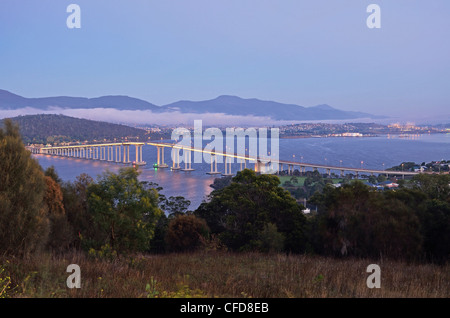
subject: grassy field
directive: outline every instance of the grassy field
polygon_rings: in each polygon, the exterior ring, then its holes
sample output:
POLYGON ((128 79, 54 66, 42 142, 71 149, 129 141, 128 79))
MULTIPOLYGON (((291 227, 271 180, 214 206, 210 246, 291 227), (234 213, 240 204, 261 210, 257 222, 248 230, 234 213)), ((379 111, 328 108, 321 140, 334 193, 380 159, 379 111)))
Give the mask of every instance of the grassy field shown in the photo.
POLYGON ((310 297, 327 298, 392 297, 448 298, 450 294, 450 265, 440 266, 429 264, 411 264, 389 261, 378 262, 362 259, 336 259, 316 256, 245 253, 239 254, 224 252, 200 252, 191 254, 144 255, 106 260, 93 259, 82 253, 78 253, 57 257, 46 254, 26 259, 0 257, 0 263, 3 270, 0 274, 0 293, 4 286, 9 285, 0 296, 33 298, 42 297, 127 298, 162 297, 208 297, 299 298, 310 297), (65 281, 69 275, 66 271, 68 264, 78 264, 81 269, 81 289, 68 289, 65 281), (367 265, 377 263, 381 269, 381 288, 369 289, 365 282, 370 274, 366 272, 367 265))

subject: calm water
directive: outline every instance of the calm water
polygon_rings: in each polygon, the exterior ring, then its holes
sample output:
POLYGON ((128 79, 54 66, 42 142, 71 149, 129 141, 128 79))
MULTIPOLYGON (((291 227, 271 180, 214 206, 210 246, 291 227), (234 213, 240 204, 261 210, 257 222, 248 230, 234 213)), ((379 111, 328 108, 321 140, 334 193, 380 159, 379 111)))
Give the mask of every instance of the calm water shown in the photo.
MULTIPOLYGON (((403 138, 398 136, 368 137, 342 137, 318 138, 280 139, 280 159, 285 160, 301 161, 309 163, 324 164, 347 167, 359 167, 375 169, 382 169, 391 167, 406 161, 412 161, 418 163, 444 159, 450 160, 450 134, 434 134, 403 138)), ((217 176, 211 176, 206 174, 210 169, 210 164, 192 164, 192 168, 197 170, 191 172, 175 171, 168 169, 154 169, 152 164, 156 162, 156 148, 151 146, 143 146, 143 156, 148 165, 143 167, 140 179, 154 182, 163 187, 163 192, 166 196, 181 195, 191 201, 190 209, 195 209, 212 190, 210 185, 217 176)), ((118 171, 123 165, 111 163, 71 158, 63 158, 40 155, 35 155, 41 165, 45 169, 53 164, 62 180, 73 180, 82 173, 86 173, 94 177, 107 170, 118 171)), ((166 163, 171 167, 170 152, 168 148, 165 153, 166 163)), ((239 168, 240 164, 235 163, 232 168, 233 173, 239 168)), ((224 172, 224 164, 218 164, 218 170, 224 172)), ((130 147, 130 159, 134 158, 133 147, 130 147)), ((181 167, 185 167, 182 162, 181 167)))

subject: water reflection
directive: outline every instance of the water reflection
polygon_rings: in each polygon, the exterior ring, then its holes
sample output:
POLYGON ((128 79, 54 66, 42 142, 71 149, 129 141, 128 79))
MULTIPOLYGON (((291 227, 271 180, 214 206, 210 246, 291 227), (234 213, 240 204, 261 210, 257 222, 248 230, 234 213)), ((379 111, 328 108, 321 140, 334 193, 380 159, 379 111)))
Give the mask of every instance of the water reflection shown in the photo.
MULTIPOLYGON (((384 169, 397 165, 402 162, 413 161, 417 163, 428 162, 433 160, 450 159, 450 134, 435 134, 433 135, 423 135, 417 138, 391 138, 391 136, 375 137, 343 138, 339 137, 319 138, 280 139, 280 159, 311 163, 325 163, 339 167, 350 167, 359 168, 364 161, 364 168, 373 169, 384 169)), ((212 190, 210 186, 218 175, 206 175, 210 170, 210 163, 196 164, 191 164, 195 171, 188 172, 177 170, 171 170, 172 163, 169 150, 165 150, 165 161, 170 167, 166 168, 154 169, 153 165, 156 161, 156 148, 146 145, 143 149, 143 160, 147 162, 146 166, 140 168, 142 172, 139 179, 156 183, 163 187, 163 192, 167 197, 180 195, 191 201, 190 209, 195 209, 212 190)), ((117 172, 124 165, 111 162, 87 160, 76 158, 64 158, 41 155, 34 155, 44 169, 52 165, 56 168, 58 174, 64 180, 73 180, 82 173, 86 173, 94 177, 106 170, 117 172)), ((240 169, 240 164, 235 162, 231 165, 233 174, 240 169)), ((225 163, 218 163, 218 171, 224 172, 225 163)), ((134 152, 134 147, 130 147, 130 157, 133 158, 134 152)), ((253 168, 253 163, 246 166, 253 168)))

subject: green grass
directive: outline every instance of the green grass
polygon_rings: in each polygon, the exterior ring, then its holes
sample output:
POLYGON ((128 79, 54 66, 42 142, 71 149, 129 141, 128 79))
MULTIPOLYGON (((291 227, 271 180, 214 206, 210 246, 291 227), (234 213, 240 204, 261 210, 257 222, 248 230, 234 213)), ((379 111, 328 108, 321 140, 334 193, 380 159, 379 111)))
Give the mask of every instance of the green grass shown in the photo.
MULTIPOLYGON (((297 178, 298 182, 299 183, 294 183, 292 184, 296 187, 304 186, 304 182, 306 178, 307 177, 299 176, 294 176, 297 178)), ((280 185, 283 186, 286 181, 290 181, 293 176, 278 176, 281 182, 280 185)), ((338 183, 342 181, 342 178, 334 178, 330 179, 332 180, 334 184, 338 183)))

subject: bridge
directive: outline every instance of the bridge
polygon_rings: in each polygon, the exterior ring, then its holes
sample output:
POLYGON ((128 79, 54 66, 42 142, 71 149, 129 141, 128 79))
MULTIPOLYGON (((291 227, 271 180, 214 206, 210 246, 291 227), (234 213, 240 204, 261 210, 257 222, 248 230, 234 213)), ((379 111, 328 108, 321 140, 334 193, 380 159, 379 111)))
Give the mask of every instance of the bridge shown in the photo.
POLYGON ((96 160, 127 164, 144 165, 147 163, 143 161, 142 148, 146 143, 132 142, 124 142, 122 143, 108 143, 85 145, 62 146, 54 147, 27 147, 33 154, 42 154, 65 157, 72 158, 77 158, 91 160, 96 160), (135 146, 135 161, 130 161, 130 146, 135 146))
POLYGON ((124 164, 143 165, 147 163, 143 160, 142 149, 145 144, 156 147, 157 151, 157 161, 153 166, 157 168, 169 168, 169 166, 165 161, 164 153, 166 148, 183 150, 184 160, 184 168, 180 167, 181 159, 178 151, 175 151, 172 160, 171 170, 193 171, 192 165, 192 153, 198 152, 210 155, 210 159, 211 170, 207 173, 212 175, 217 174, 228 175, 232 175, 231 166, 235 159, 238 159, 240 164, 240 170, 247 168, 247 163, 255 165, 252 167, 256 172, 267 173, 277 173, 287 167, 287 171, 288 175, 293 175, 296 167, 302 174, 308 167, 315 171, 322 168, 330 176, 332 171, 339 171, 342 178, 346 172, 354 172, 357 177, 361 174, 380 174, 405 177, 419 174, 422 172, 402 171, 393 171, 347 167, 300 162, 284 160, 273 160, 270 158, 258 157, 254 157, 244 154, 238 154, 227 152, 212 151, 190 146, 185 146, 177 144, 158 142, 122 142, 118 143, 109 143, 82 145, 47 147, 40 147, 26 146, 34 154, 41 154, 71 158, 77 158, 89 160, 97 160, 124 164), (222 157, 224 164, 224 172, 219 172, 217 167, 218 157, 222 157), (135 146, 135 161, 130 161, 130 147, 135 146), (278 168, 270 170, 267 166, 276 167, 278 168))
MULTIPOLYGON (((232 175, 231 170, 231 164, 235 159, 239 159, 240 163, 240 170, 247 167, 247 162, 253 162, 255 172, 272 173, 282 171, 285 165, 287 166, 287 171, 290 176, 294 173, 295 167, 299 168, 300 172, 306 172, 306 168, 312 168, 313 170, 324 169, 328 175, 331 175, 331 171, 339 171, 342 178, 346 172, 355 172, 357 176, 364 173, 372 175, 377 174, 392 175, 411 176, 419 174, 419 172, 403 171, 392 171, 373 169, 356 168, 317 164, 282 160, 271 160, 270 158, 258 157, 258 158, 226 152, 219 152, 206 150, 199 148, 195 148, 191 146, 185 146, 167 143, 146 143, 150 145, 157 147, 157 162, 154 167, 168 168, 168 166, 164 161, 164 152, 163 148, 169 148, 182 149, 185 156, 185 168, 180 170, 187 171, 192 171, 191 166, 191 152, 199 152, 211 155, 211 171, 207 174, 220 174, 217 169, 217 156, 224 157, 225 163, 224 167, 226 171, 221 175, 232 175), (267 169, 268 164, 278 165, 277 171, 271 171, 267 169)), ((180 159, 176 151, 172 169, 180 169, 180 159)))

